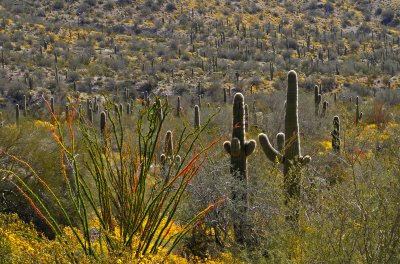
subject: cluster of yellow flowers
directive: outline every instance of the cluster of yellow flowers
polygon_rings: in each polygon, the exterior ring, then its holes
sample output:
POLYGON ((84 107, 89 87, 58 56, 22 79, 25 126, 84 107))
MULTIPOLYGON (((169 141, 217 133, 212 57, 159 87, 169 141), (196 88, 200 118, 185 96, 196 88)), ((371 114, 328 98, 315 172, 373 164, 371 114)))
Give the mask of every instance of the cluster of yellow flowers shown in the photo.
MULTIPOLYGON (((0 257, 1 263, 71 263, 73 259, 79 259, 79 263, 95 263, 99 261, 109 263, 177 263, 181 264, 190 263, 208 263, 212 264, 223 263, 240 263, 229 253, 223 253, 216 259, 202 259, 194 257, 189 260, 176 254, 166 255, 167 250, 161 247, 157 255, 152 255, 140 256, 136 258, 130 253, 126 252, 116 255, 108 252, 104 244, 100 244, 99 241, 94 241, 93 247, 97 252, 100 259, 96 260, 93 258, 85 255, 79 246, 79 242, 73 234, 71 226, 64 228, 64 236, 58 239, 50 240, 40 235, 31 224, 24 223, 23 221, 19 220, 17 215, 13 214, 0 214, 0 257)), ((173 229, 180 229, 179 225, 174 225, 173 229)))

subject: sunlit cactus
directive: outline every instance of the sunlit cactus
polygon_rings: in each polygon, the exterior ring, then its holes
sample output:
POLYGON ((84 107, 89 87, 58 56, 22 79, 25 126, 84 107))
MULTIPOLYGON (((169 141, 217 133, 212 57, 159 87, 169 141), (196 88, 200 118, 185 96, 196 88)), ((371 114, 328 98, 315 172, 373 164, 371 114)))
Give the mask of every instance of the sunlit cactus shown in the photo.
POLYGON ((240 215, 235 217, 234 228, 235 238, 237 242, 242 244, 246 241, 248 234, 247 209, 248 209, 248 194, 246 189, 248 180, 247 159, 254 151, 256 147, 256 142, 253 140, 247 141, 245 135, 245 116, 244 97, 240 92, 234 95, 233 108, 233 122, 232 137, 231 141, 224 142, 224 149, 231 157, 231 168, 230 170, 234 178, 238 179, 239 181, 244 182, 246 187, 238 188, 233 190, 232 199, 236 200, 240 204, 237 210, 240 215))
POLYGON ((295 71, 290 71, 288 74, 288 83, 285 119, 285 133, 279 133, 277 136, 277 150, 272 146, 266 134, 259 134, 259 140, 263 150, 266 155, 271 161, 275 162, 277 161, 284 164, 284 186, 287 197, 287 201, 293 198, 298 199, 300 195, 300 181, 301 173, 299 170, 299 165, 308 163, 312 159, 308 156, 302 156, 301 152, 299 132, 298 113, 298 90, 297 75, 295 71))

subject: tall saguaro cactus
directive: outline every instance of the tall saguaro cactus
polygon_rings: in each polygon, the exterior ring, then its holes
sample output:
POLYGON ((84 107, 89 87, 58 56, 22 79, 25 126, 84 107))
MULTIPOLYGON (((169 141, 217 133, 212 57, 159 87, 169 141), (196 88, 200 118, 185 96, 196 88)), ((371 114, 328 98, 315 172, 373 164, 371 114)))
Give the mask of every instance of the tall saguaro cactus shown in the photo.
POLYGON ((333 125, 334 129, 333 130, 331 133, 332 139, 332 148, 334 152, 339 153, 340 153, 340 147, 341 143, 340 136, 340 120, 338 116, 334 116, 333 121, 333 125))
MULTIPOLYGON (((234 97, 233 106, 233 122, 232 137, 231 141, 224 142, 224 149, 231 157, 231 167, 230 171, 235 178, 245 183, 247 187, 248 176, 247 165, 247 159, 254 151, 257 143, 253 140, 247 141, 245 135, 245 121, 244 96, 240 93, 236 93, 234 97)), ((248 194, 246 189, 238 187, 240 188, 234 190, 232 195, 233 200, 239 202, 238 209, 237 211, 241 214, 239 217, 235 217, 234 230, 236 241, 243 244, 246 240, 247 228, 248 224, 246 219, 248 203, 248 194)))
POLYGON ((285 118, 285 133, 279 133, 277 136, 278 150, 273 147, 270 142, 267 135, 263 133, 259 134, 259 140, 264 152, 269 159, 274 162, 278 160, 279 162, 284 164, 284 186, 287 197, 287 201, 293 198, 299 198, 300 192, 300 178, 301 174, 299 165, 307 163, 312 159, 308 156, 302 156, 301 152, 299 132, 298 113, 298 90, 297 75, 295 71, 290 71, 288 74, 288 83, 285 118))

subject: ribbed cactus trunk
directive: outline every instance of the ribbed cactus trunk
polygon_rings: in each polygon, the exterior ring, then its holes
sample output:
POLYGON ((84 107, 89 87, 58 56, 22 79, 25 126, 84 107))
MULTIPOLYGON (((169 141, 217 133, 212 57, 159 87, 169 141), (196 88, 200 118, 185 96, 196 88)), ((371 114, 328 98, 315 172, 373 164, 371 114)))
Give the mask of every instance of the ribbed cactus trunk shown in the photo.
MULTIPOLYGON (((277 161, 284 164, 283 172, 284 174, 284 185, 286 197, 286 202, 288 205, 292 201, 297 201, 300 195, 301 165, 309 162, 312 159, 308 156, 303 157, 301 154, 298 117, 298 91, 297 74, 293 71, 288 72, 288 83, 285 118, 285 133, 279 133, 277 136, 277 150, 272 146, 266 134, 259 134, 259 140, 263 150, 267 157, 273 162, 277 161)), ((292 220, 296 221, 298 217, 298 210, 295 205, 294 212, 288 217, 292 220)))
POLYGON ((299 172, 295 171, 296 170, 297 162, 301 155, 298 118, 298 92, 297 75, 294 71, 290 71, 288 75, 287 105, 286 109, 285 120, 285 135, 286 139, 285 144, 284 175, 286 175, 284 184, 289 197, 294 197, 298 198, 300 193, 300 177, 299 172), (294 170, 291 171, 292 167, 294 170))
POLYGON ((245 132, 248 132, 249 130, 249 108, 247 104, 245 104, 245 132))
POLYGON ((249 233, 249 224, 247 218, 248 202, 247 183, 248 179, 247 162, 247 157, 253 153, 257 143, 253 140, 247 141, 245 137, 245 121, 244 98, 240 92, 234 95, 233 110, 233 121, 232 140, 224 142, 224 147, 226 151, 231 157, 231 166, 230 171, 234 178, 244 183, 243 186, 237 186, 233 189, 232 198, 237 204, 237 210, 235 211, 239 214, 234 216, 234 230, 235 238, 238 243, 243 244, 247 241, 249 233))

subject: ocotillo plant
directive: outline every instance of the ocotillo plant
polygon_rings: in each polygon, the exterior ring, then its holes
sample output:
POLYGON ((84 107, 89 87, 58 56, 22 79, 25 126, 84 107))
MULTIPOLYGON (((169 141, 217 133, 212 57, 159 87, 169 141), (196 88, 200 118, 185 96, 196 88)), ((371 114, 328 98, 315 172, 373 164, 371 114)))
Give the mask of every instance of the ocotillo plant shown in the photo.
POLYGON ((321 98, 320 88, 316 85, 315 84, 314 91, 314 95, 315 111, 315 116, 318 116, 319 112, 319 109, 322 97, 321 98))
POLYGON ((340 153, 340 147, 341 143, 340 136, 340 120, 338 116, 334 116, 333 121, 333 125, 334 129, 333 130, 331 133, 332 139, 332 148, 334 152, 339 153, 340 153))
MULTIPOLYGON (((244 183, 247 188, 248 175, 247 166, 247 159, 254 151, 257 143, 253 140, 247 141, 245 135, 245 124, 244 101, 244 97, 240 92, 234 95, 233 108, 233 122, 232 137, 231 141, 226 141, 223 145, 225 150, 231 157, 231 166, 230 171, 234 178, 244 183)), ((247 215, 248 199, 248 194, 246 188, 233 189, 232 199, 240 203, 237 211, 242 215, 235 217, 234 228, 234 232, 236 241, 241 244, 245 243, 247 235, 248 224, 246 216, 247 215)))
POLYGON ((200 127, 200 115, 199 106, 197 105, 195 105, 194 110, 194 128, 197 129, 200 127))
POLYGON ((259 134, 259 140, 263 150, 267 157, 273 162, 278 161, 284 164, 284 186, 287 198, 287 202, 293 198, 298 199, 300 195, 300 182, 301 174, 299 165, 307 163, 312 159, 308 156, 302 156, 301 153, 299 132, 298 113, 298 90, 297 75, 295 71, 290 71, 288 74, 288 83, 285 119, 285 134, 277 135, 278 146, 278 150, 272 147, 267 135, 263 133, 259 134), (284 146, 282 150, 282 145, 284 146))
POLYGON ((361 111, 360 113, 359 106, 359 98, 357 95, 356 100, 356 124, 357 126, 360 121, 362 117, 363 113, 361 111))

